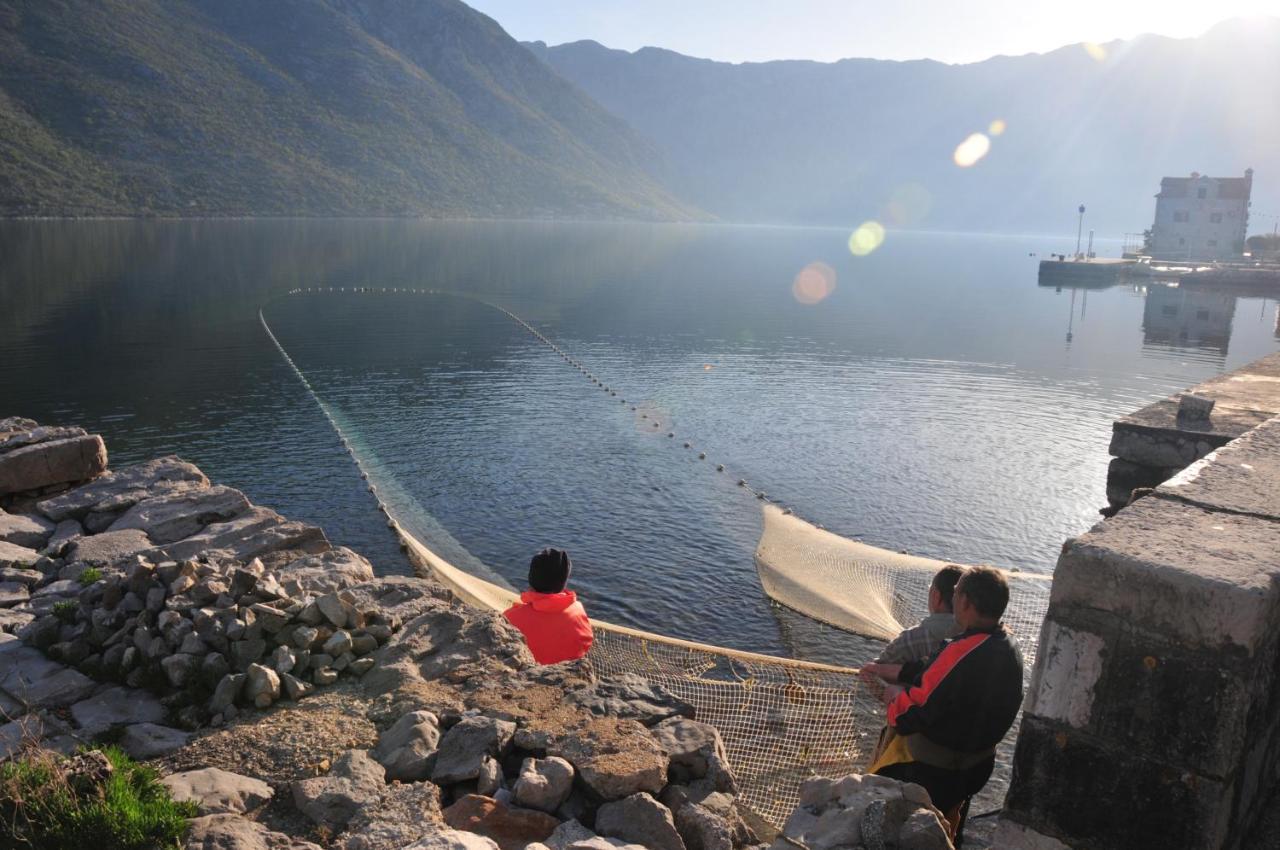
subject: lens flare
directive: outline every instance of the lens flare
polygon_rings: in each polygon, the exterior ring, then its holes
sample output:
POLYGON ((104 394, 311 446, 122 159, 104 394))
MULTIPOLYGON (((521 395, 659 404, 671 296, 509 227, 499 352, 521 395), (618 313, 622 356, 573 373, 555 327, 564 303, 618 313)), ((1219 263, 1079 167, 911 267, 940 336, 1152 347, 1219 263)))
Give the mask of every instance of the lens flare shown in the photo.
POLYGON ((1104 46, 1096 43, 1087 42, 1082 44, 1083 48, 1088 55, 1098 63, 1102 63, 1106 61, 1108 53, 1104 46))
POLYGON ((1006 122, 1002 119, 997 118, 990 122, 988 129, 988 135, 995 137, 1002 135, 1007 128, 1006 122))
POLYGON ((849 249, 854 256, 866 256, 876 250, 883 242, 885 238, 885 227, 876 220, 870 220, 861 224, 850 237, 848 243, 849 249))
POLYGON ((792 284, 792 295, 800 304, 813 305, 825 300, 836 288, 836 274, 833 268, 823 262, 813 262, 803 268, 796 276, 792 284))
POLYGON ((909 183, 898 187, 893 191, 884 211, 885 217, 891 225, 902 227, 911 226, 921 221, 930 211, 932 204, 932 196, 924 186, 918 183, 909 183))
POLYGON ((967 168, 973 166, 987 155, 991 146, 990 138, 982 133, 973 133, 958 145, 954 151, 953 158, 956 165, 963 168, 967 168))

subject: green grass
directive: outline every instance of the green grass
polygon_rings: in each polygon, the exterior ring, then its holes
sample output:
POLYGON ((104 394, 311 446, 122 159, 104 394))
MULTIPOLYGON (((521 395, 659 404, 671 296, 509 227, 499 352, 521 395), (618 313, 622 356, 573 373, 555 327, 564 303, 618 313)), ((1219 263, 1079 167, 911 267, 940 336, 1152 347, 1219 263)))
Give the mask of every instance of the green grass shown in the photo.
POLYGON ((52 612, 57 618, 66 623, 73 623, 79 603, 75 600, 62 600, 53 604, 52 612))
POLYGON ((154 768, 138 764, 113 746, 102 749, 114 769, 102 784, 69 782, 58 766, 60 757, 46 751, 32 749, 17 760, 0 765, 0 847, 36 850, 69 850, 76 847, 97 850, 143 850, 147 848, 177 848, 188 818, 196 816, 196 804, 173 802, 154 768))
POLYGON ((78 582, 82 585, 88 585, 99 581, 102 577, 102 573, 100 569, 96 567, 89 567, 82 571, 78 578, 78 582))

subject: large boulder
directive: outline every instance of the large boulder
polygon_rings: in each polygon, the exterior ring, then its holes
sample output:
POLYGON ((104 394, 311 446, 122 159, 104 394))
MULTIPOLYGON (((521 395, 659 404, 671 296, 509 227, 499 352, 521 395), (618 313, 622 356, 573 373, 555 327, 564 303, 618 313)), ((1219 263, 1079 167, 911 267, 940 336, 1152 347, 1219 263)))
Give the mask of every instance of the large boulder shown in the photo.
POLYGON ((81 435, 47 441, 9 450, 0 455, 0 495, 33 491, 52 486, 90 480, 107 469, 107 450, 100 435, 81 435))
POLYGON ((126 727, 119 743, 120 748, 134 759, 147 760, 164 756, 185 746, 191 738, 191 733, 177 729, 148 722, 131 724, 126 727))
POLYGON ((297 550, 314 553, 326 552, 331 546, 321 529, 301 523, 286 520, 273 510, 261 507, 254 507, 239 516, 224 522, 212 523, 196 534, 179 541, 157 547, 153 554, 160 558, 179 561, 192 558, 207 551, 217 551, 229 557, 244 561, 281 550, 297 550))
POLYGON ((8 542, 0 542, 0 568, 10 568, 29 569, 33 567, 40 558, 39 553, 33 549, 8 542))
POLYGON ((405 715, 379 736, 378 743, 370 754, 386 769, 386 776, 389 781, 414 782, 427 779, 430 775, 434 757, 440 740, 440 732, 437 717, 428 711, 416 711, 405 715))
POLYGON ((601 805, 596 815, 595 828, 601 835, 616 838, 657 850, 686 850, 684 842, 676 828, 672 812, 647 793, 637 793, 623 799, 601 805))
POLYGON ((440 788, 429 782, 411 782, 407 783, 393 783, 387 787, 382 799, 375 807, 361 809, 348 824, 346 842, 338 846, 345 850, 397 850, 422 838, 425 829, 442 822, 440 803, 440 788))
POLYGON ((469 832, 459 830, 449 829, 432 832, 410 845, 403 847, 402 850, 499 850, 498 846, 492 839, 469 832))
POLYGON ((572 764, 561 758, 553 756, 544 759, 526 758, 522 764, 518 778, 512 790, 513 798, 517 805, 547 812, 555 812, 567 799, 572 789, 575 772, 572 764))
POLYGON ((151 548, 153 543, 143 531, 136 529, 103 532, 102 533, 78 538, 70 547, 66 559, 70 562, 81 562, 88 564, 108 565, 116 563, 151 548))
POLYGON ((32 420, 19 420, 11 419, 0 420, 0 454, 19 448, 45 442, 83 436, 88 432, 79 427, 41 426, 32 420), (9 423, 14 428, 4 427, 4 423, 9 423))
POLYGON ((70 711, 83 736, 93 738, 117 726, 135 723, 155 723, 164 719, 167 712, 163 705, 149 692, 118 686, 104 688, 93 696, 72 705, 70 711))
POLYGON ((292 560, 275 568, 276 575, 287 592, 294 596, 312 595, 320 596, 373 580, 374 572, 371 563, 361 555, 346 547, 335 547, 329 551, 292 560))
POLYGON ((132 506, 109 527, 108 531, 140 529, 156 544, 171 543, 198 533, 211 523, 228 521, 250 510, 250 502, 240 490, 218 485, 190 491, 170 493, 143 500, 132 506))
POLYGON ((215 814, 196 818, 189 822, 183 841, 183 850, 321 850, 319 845, 281 833, 272 831, 260 823, 234 814, 215 814))
POLYGON ((480 776, 486 757, 500 758, 508 748, 516 728, 515 723, 484 716, 473 716, 464 718, 449 729, 440 742, 436 760, 431 776, 432 780, 439 784, 444 785, 476 779, 480 776))
POLYGON ((706 777, 713 763, 727 764, 728 759, 719 732, 711 725, 684 718, 670 718, 656 725, 651 731, 655 740, 669 755, 669 780, 674 783, 685 784, 706 777))
POLYGON ((559 820, 548 813, 508 806, 491 798, 472 793, 462 798, 444 810, 443 815, 445 823, 452 828, 475 833, 490 838, 503 850, 521 850, 531 843, 546 841, 559 825, 559 820))
POLYGON ((797 845, 816 850, 870 850, 883 847, 899 847, 911 850, 954 850, 943 823, 942 815, 932 807, 927 792, 919 786, 875 775, 851 775, 840 779, 814 778, 805 781, 801 788, 800 804, 786 822, 782 832, 772 845, 772 850, 791 850, 797 845), (904 843, 903 837, 909 837, 911 843, 904 843))
POLYGON ((11 514, 0 509, 0 543, 8 543, 32 549, 42 549, 56 529, 56 525, 42 516, 27 514, 11 514))
POLYGON ((174 800, 195 802, 201 815, 222 814, 244 814, 270 801, 275 793, 271 786, 260 780, 211 767, 177 773, 162 777, 160 781, 168 790, 174 800))
POLYGON ((37 506, 41 513, 56 522, 70 518, 81 519, 90 513, 103 513, 123 511, 139 501, 169 492, 207 487, 209 482, 202 472, 193 465, 171 455, 109 472, 89 484, 40 502, 37 506))
POLYGON ((632 719, 648 727, 654 726, 669 718, 682 716, 691 717, 695 715, 695 708, 670 692, 634 674, 625 674, 597 682, 593 687, 572 691, 570 696, 573 701, 597 716, 632 719))
POLYGON ((640 792, 659 794, 667 783, 667 755, 637 721, 600 718, 593 721, 580 730, 556 740, 548 748, 548 755, 559 756, 573 765, 583 783, 598 797, 606 801, 620 800, 640 792))
POLYGON ((4 653, 0 671, 0 688, 16 699, 31 707, 48 708, 61 708, 83 700, 97 689, 97 683, 78 671, 52 661, 34 649, 24 647, 4 653))
POLYGON ((303 814, 319 825, 331 830, 341 830, 361 809, 372 808, 380 801, 386 786, 384 769, 364 750, 349 750, 337 759, 328 775, 292 782, 292 793, 294 804, 303 814))

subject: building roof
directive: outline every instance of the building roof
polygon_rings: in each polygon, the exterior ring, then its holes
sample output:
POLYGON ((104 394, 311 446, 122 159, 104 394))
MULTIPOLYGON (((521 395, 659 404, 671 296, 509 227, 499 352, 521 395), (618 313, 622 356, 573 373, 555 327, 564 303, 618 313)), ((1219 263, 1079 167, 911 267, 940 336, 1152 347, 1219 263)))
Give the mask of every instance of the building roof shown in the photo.
POLYGON ((1252 169, 1248 169, 1244 177, 1216 178, 1193 173, 1190 177, 1164 177, 1161 182, 1161 190, 1156 198, 1180 198, 1189 197, 1191 193, 1191 185, 1203 182, 1214 182, 1217 186, 1216 197, 1230 199, 1249 199, 1251 193, 1252 169))

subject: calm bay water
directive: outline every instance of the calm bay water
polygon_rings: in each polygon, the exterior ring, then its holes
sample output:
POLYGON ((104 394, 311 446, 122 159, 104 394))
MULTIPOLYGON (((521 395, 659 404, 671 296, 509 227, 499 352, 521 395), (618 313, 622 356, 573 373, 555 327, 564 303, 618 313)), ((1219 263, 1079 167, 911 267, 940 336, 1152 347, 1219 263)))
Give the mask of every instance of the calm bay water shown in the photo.
POLYGON ((438 546, 458 546, 518 586, 530 553, 543 545, 563 545, 575 558, 575 584, 594 615, 638 627, 747 649, 839 658, 848 639, 771 608, 760 591, 751 558, 760 527, 759 503, 735 483, 742 477, 809 520, 874 544, 931 556, 1049 572, 1063 540, 1092 525, 1102 504, 1111 420, 1170 392, 1277 350, 1275 304, 1255 299, 1124 286, 1085 294, 1036 287, 1036 252, 1071 249, 1066 240, 895 233, 869 258, 852 257, 835 230, 648 225, 370 221, 0 223, 0 411, 103 432, 115 465, 173 452, 289 516, 323 525, 333 540, 365 552, 384 573, 409 571, 350 461, 258 324, 258 307, 315 387, 420 508, 418 531, 438 546), (514 311, 581 360, 639 410, 594 386, 503 314, 474 301, 431 295, 281 295, 294 287, 432 287, 470 293, 514 311), (801 304, 791 293, 795 275, 815 260, 832 267, 836 289, 817 304, 801 304))

